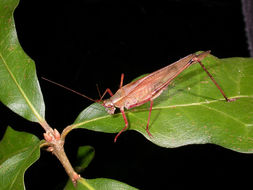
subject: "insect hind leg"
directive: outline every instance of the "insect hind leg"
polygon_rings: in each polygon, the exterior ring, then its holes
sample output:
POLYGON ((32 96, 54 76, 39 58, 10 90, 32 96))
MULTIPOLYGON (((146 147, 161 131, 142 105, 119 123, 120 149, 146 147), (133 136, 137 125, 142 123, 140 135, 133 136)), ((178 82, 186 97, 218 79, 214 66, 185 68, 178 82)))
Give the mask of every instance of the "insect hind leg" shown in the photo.
POLYGON ((147 125, 146 127, 146 131, 150 137, 153 137, 151 133, 149 131, 149 125, 151 114, 153 104, 153 100, 150 100, 150 104, 149 113, 147 125))
POLYGON ((227 97, 222 89, 213 77, 205 67, 203 63, 200 61, 211 52, 209 51, 205 52, 204 52, 198 55, 191 60, 194 62, 198 62, 204 71, 205 71, 212 81, 216 86, 219 90, 227 102, 235 101, 236 100, 231 98, 230 100, 228 97, 227 97))

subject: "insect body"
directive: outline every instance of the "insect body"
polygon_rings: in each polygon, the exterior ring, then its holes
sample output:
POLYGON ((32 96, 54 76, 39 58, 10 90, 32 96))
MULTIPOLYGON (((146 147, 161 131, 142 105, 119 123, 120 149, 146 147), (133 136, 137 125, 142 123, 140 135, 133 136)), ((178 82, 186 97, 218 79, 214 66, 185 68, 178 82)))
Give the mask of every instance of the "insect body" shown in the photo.
POLYGON ((210 54, 210 51, 206 51, 199 54, 191 54, 171 64, 137 80, 123 86, 124 74, 121 75, 120 87, 114 95, 108 87, 101 98, 97 101, 90 98, 71 89, 59 84, 44 78, 42 78, 46 80, 67 89, 88 99, 97 102, 101 102, 105 94, 108 93, 112 96, 110 98, 103 101, 102 104, 106 110, 110 114, 114 114, 116 108, 119 108, 122 114, 125 123, 125 127, 115 136, 114 142, 116 142, 119 135, 128 128, 128 121, 124 110, 136 107, 141 105, 147 102, 150 102, 150 106, 149 111, 147 123, 146 130, 149 136, 152 137, 151 133, 149 131, 149 125, 152 108, 153 104, 153 100, 159 96, 167 87, 173 79, 179 75, 180 73, 193 64, 198 62, 203 69, 208 75, 213 82, 222 94, 227 102, 234 101, 234 99, 228 99, 223 91, 212 76, 207 70, 201 61, 203 59, 210 54))
POLYGON ((228 99, 223 91, 217 83, 212 76, 206 69, 202 63, 201 60, 207 56, 211 51, 207 51, 197 55, 195 54, 191 54, 181 59, 174 63, 152 73, 126 85, 122 87, 124 75, 122 74, 121 78, 120 87, 118 91, 114 95, 109 88, 106 90, 103 97, 107 91, 111 96, 109 99, 104 100, 102 105, 105 107, 106 111, 110 114, 114 114, 116 108, 119 108, 121 112, 125 122, 125 127, 115 136, 114 143, 120 134, 127 129, 128 125, 128 121, 125 114, 124 109, 129 109, 134 107, 139 106, 147 102, 150 102, 149 114, 147 123, 146 130, 149 136, 152 136, 148 129, 149 125, 152 108, 153 104, 153 100, 159 96, 163 92, 173 79, 179 75, 183 71, 187 68, 194 63, 198 62, 208 75, 220 91, 224 97, 227 102, 234 100, 232 99, 228 99))

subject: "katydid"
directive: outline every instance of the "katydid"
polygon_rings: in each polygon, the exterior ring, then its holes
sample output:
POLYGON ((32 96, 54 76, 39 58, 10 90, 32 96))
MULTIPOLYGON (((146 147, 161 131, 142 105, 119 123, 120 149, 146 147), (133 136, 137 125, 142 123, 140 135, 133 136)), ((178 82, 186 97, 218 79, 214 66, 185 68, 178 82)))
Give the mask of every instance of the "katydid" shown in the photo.
MULTIPOLYGON (((191 54, 165 67, 160 69, 137 80, 123 86, 124 73, 121 76, 120 87, 114 95, 108 87, 101 98, 97 101, 90 98, 84 95, 84 97, 96 102, 102 102, 102 104, 106 110, 110 114, 114 114, 116 108, 119 108, 123 117, 125 124, 124 128, 118 133, 114 139, 115 143, 120 134, 128 128, 128 121, 124 110, 136 107, 141 105, 147 102, 150 102, 150 106, 149 111, 147 123, 146 130, 149 136, 152 137, 151 133, 149 131, 149 126, 151 113, 153 104, 153 100, 159 96, 167 87, 174 78, 191 65, 198 62, 203 69, 207 74, 219 90, 227 102, 233 101, 235 99, 229 99, 218 84, 213 77, 207 70, 201 61, 203 59, 210 54, 209 50, 199 54, 191 54), (103 101, 102 99, 106 93, 109 93, 111 97, 103 101)), ((68 88, 67 89, 80 95, 81 94, 68 88)), ((51 83, 52 81, 47 80, 51 83)), ((60 86, 67 88, 61 85, 60 86)))

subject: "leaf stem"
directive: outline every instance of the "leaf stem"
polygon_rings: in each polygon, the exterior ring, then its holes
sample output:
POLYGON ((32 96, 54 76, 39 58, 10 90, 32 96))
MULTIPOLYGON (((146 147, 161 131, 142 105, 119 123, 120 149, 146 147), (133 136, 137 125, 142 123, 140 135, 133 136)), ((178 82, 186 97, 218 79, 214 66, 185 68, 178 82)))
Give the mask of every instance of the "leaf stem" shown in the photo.
POLYGON ((70 125, 66 127, 63 131, 61 135, 61 139, 64 140, 65 140, 66 137, 69 132, 75 128, 77 127, 74 125, 70 125))
POLYGON ((45 131, 47 133, 51 133, 52 134, 55 132, 53 130, 45 120, 39 122, 42 127, 45 131))

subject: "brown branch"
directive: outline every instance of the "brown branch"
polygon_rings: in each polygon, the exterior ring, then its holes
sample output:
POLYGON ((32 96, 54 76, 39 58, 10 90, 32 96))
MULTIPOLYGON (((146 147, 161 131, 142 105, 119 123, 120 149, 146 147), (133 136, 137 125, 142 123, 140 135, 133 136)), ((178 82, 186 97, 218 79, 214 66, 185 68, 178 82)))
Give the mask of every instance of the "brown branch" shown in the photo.
POLYGON ((80 177, 80 175, 78 175, 74 170, 70 162, 69 161, 67 156, 64 150, 64 144, 66 133, 62 133, 65 135, 61 135, 55 128, 54 130, 48 125, 46 121, 42 121, 44 122, 40 122, 41 125, 45 131, 44 135, 43 133, 46 142, 42 144, 43 148, 45 146, 49 147, 47 149, 47 151, 51 152, 56 156, 63 166, 66 172, 72 181, 75 186, 77 181, 80 177))

